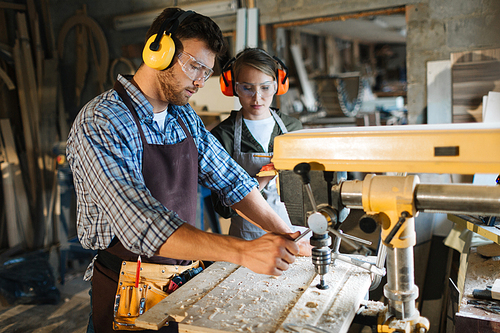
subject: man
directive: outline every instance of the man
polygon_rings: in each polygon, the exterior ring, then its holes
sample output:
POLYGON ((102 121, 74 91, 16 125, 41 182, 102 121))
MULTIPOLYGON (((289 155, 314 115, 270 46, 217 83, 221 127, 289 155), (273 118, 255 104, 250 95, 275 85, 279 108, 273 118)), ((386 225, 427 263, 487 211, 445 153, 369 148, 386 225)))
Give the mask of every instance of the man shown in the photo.
MULTIPOLYGON (((222 54, 225 46, 221 31, 210 18, 194 13, 186 13, 176 8, 167 8, 153 23, 147 34, 145 53, 163 56, 163 43, 159 49, 150 45, 150 36, 171 36, 175 50, 172 59, 165 69, 143 64, 131 79, 119 76, 114 88, 93 99, 81 111, 74 121, 67 143, 67 156, 73 174, 77 199, 77 223, 79 240, 85 248, 99 249, 97 258, 86 273, 86 278, 92 277, 91 303, 92 307, 88 331, 111 332, 114 324, 116 329, 127 329, 126 325, 116 326, 113 310, 122 260, 136 262, 141 255, 142 262, 163 265, 190 266, 192 260, 226 261, 245 266, 257 273, 279 275, 293 263, 297 254, 310 254, 310 248, 305 243, 300 247, 292 240, 300 233, 290 234, 291 231, 262 198, 256 181, 240 168, 206 129, 200 119, 188 104, 189 98, 201 88, 212 72, 216 57, 222 54), (197 187, 199 183, 220 194, 223 202, 251 221, 271 232, 256 240, 246 241, 227 236, 207 233, 194 227, 196 212, 197 187)), ((175 324, 162 330, 175 331, 175 324)))

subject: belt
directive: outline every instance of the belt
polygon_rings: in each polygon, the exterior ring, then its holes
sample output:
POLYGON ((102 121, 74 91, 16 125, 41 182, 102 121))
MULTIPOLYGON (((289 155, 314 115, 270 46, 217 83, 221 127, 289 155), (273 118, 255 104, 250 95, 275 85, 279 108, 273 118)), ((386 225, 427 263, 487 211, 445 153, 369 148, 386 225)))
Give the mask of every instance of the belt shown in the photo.
POLYGON ((97 258, 96 261, 100 263, 103 266, 111 270, 117 274, 119 274, 121 269, 122 263, 123 260, 117 256, 107 251, 103 250, 98 250, 97 258))
MULTIPOLYGON (((98 253, 96 261, 100 263, 103 266, 111 270, 117 274, 119 274, 121 270, 123 260, 119 257, 113 254, 108 251, 102 250, 98 250, 98 253)), ((212 261, 203 261, 202 265, 205 269, 213 263, 212 261)), ((161 266, 166 264, 157 264, 161 266)), ((169 266, 175 266, 173 265, 166 265, 169 266)))

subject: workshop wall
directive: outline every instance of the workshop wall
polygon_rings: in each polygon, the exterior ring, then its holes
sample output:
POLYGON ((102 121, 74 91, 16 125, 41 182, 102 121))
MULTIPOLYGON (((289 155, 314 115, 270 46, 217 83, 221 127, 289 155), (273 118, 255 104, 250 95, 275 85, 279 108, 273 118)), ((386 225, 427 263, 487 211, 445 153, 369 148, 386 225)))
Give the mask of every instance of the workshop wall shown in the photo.
MULTIPOLYGON (((170 6, 184 7, 201 1, 195 0, 146 1, 126 0, 115 1, 80 0, 66 1, 61 0, 19 1, 3 1, 0 22, 0 40, 2 48, 11 52, 16 41, 29 48, 25 41, 32 40, 31 50, 36 61, 31 73, 26 73, 25 88, 31 90, 30 103, 35 103, 36 88, 33 82, 37 81, 42 96, 48 96, 47 101, 41 100, 40 136, 43 142, 40 149, 47 159, 46 165, 51 165, 51 147, 59 141, 64 142, 71 123, 82 106, 99 93, 112 87, 117 72, 125 73, 132 72, 140 65, 142 48, 147 27, 122 30, 117 30, 113 19, 118 16, 144 12, 170 6), (82 16, 86 17, 85 22, 92 26, 90 38, 80 31, 77 35, 74 23, 82 16), (26 38, 19 34, 19 14, 28 16, 26 38), (36 34, 35 13, 38 17, 41 41, 35 45, 36 34), (59 79, 61 93, 56 92, 59 79)), ((337 0, 304 0, 298 1, 277 0, 273 1, 254 1, 260 13, 261 32, 267 31, 266 48, 276 47, 275 35, 277 24, 344 15, 354 15, 362 12, 397 8, 406 10, 407 26, 406 54, 407 104, 410 123, 424 123, 427 100, 426 63, 430 61, 450 59, 450 54, 459 52, 500 47, 500 2, 491 0, 380 0, 376 1, 362 0, 355 1, 337 0)), ((21 116, 20 108, 25 101, 17 91, 2 85, 1 90, 0 112, 3 118, 8 118, 12 127, 21 163, 22 174, 26 183, 32 185, 28 195, 38 201, 37 191, 44 191, 52 186, 53 166, 48 169, 50 176, 39 185, 30 180, 37 179, 33 161, 37 160, 37 136, 27 137, 28 120, 38 123, 36 117, 21 116), (32 140, 36 146, 30 151, 27 146, 32 140)), ((235 15, 214 18, 231 42, 236 25, 235 15)), ((12 78, 16 78, 12 57, 6 56, 2 68, 12 78)), ((30 202, 33 221, 39 219, 42 204, 30 202)), ((289 35, 299 38, 305 46, 311 45, 309 39, 293 31, 289 35)), ((21 109, 33 111, 33 107, 25 107, 21 109)), ((318 45, 318 52, 308 52, 313 55, 320 53, 318 45)), ((52 200, 49 194, 45 202, 52 200)))
MULTIPOLYGON (((406 6, 407 26, 407 59, 408 105, 409 123, 425 123, 425 113, 427 101, 426 90, 426 62, 437 60, 449 60, 450 53, 476 49, 500 47, 499 33, 500 29, 500 2, 488 0, 380 0, 376 1, 364 0, 355 1, 337 0, 303 0, 299 1, 275 0, 273 1, 255 1, 255 5, 259 8, 261 25, 271 25, 282 22, 302 20, 320 17, 325 17, 395 7, 406 6)), ((54 31, 56 35, 63 23, 85 4, 88 15, 97 21, 103 30, 109 45, 110 61, 124 56, 137 57, 137 65, 140 61, 139 54, 130 45, 142 43, 146 28, 117 31, 113 26, 113 18, 117 16, 170 6, 183 6, 200 1, 183 0, 173 1, 133 1, 129 0, 113 1, 82 0, 72 1, 50 0, 54 31)), ((227 32, 235 29, 235 18, 215 18, 222 30, 227 32)), ((89 99, 95 94, 95 90, 87 89, 82 97, 89 99)), ((73 79, 70 69, 64 74, 68 81, 73 79)), ((71 98, 71 92, 65 98, 71 98)), ((112 83, 107 81, 108 86, 112 83)))

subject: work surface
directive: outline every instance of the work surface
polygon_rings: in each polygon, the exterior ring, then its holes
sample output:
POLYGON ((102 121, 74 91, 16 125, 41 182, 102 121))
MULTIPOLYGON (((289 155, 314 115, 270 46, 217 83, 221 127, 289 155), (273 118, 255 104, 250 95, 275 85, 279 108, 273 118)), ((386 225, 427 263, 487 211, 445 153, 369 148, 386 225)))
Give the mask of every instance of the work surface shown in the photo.
POLYGON ((495 258, 499 257, 485 257, 476 252, 477 248, 472 248, 468 258, 468 264, 464 289, 461 301, 459 305, 459 310, 455 315, 455 333, 496 332, 500 332, 500 313, 496 312, 500 306, 500 301, 497 300, 487 301, 474 298, 472 294, 474 289, 484 289, 488 286, 493 285, 494 281, 500 278, 500 261, 495 258), (485 305, 479 305, 469 304, 470 301, 479 301, 485 303, 485 305))
MULTIPOLYGON (((137 319, 136 323, 144 328, 155 329, 162 326, 167 320, 179 321, 179 332, 290 332, 286 325, 312 325, 329 332, 346 332, 361 302, 368 292, 371 282, 369 272, 344 262, 337 261, 325 278, 326 282, 330 287, 324 291, 316 288, 320 278, 315 274, 311 258, 307 257, 299 257, 293 265, 279 277, 256 274, 246 268, 225 262, 217 262, 159 303, 137 319)), ((361 259, 373 261, 374 257, 362 257, 361 259)))

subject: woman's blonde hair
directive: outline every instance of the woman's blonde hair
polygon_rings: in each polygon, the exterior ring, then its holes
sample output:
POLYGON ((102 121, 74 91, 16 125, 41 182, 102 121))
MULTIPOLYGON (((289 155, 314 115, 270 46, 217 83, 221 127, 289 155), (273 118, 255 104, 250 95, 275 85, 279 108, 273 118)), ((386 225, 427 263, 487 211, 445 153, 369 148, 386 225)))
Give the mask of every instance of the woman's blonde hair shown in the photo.
POLYGON ((234 80, 238 81, 237 80, 239 74, 244 66, 252 67, 258 70, 271 77, 275 80, 277 79, 276 74, 278 69, 278 65, 276 60, 265 51, 263 49, 255 48, 247 48, 237 54, 233 66, 234 80))

